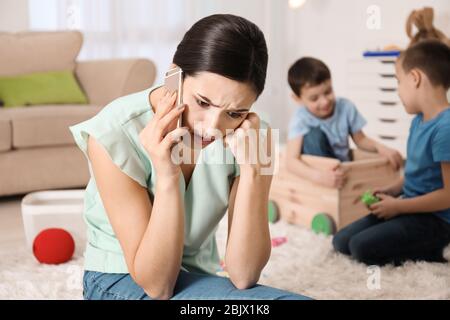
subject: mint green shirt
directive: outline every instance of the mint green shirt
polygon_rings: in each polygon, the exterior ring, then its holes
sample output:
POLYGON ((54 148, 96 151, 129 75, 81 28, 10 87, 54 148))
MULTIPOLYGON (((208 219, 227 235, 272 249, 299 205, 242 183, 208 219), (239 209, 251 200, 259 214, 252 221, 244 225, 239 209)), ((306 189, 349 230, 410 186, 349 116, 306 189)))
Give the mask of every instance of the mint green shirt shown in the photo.
MULTIPOLYGON (((109 273, 129 273, 121 247, 114 233, 98 191, 87 154, 88 135, 92 135, 105 149, 115 165, 131 178, 147 189, 152 203, 155 192, 156 174, 151 159, 139 141, 139 134, 153 117, 154 113, 149 101, 149 93, 158 87, 154 87, 116 99, 105 107, 95 116, 88 120, 70 127, 76 143, 86 157, 91 175, 85 194, 84 203, 84 219, 87 224, 88 242, 85 253, 85 270, 109 273)), ((214 274, 219 269, 219 258, 215 236, 217 225, 227 211, 232 179, 239 175, 239 168, 229 148, 224 148, 221 140, 216 140, 201 150, 198 162, 192 174, 191 179, 186 190, 184 176, 181 174, 179 187, 184 200, 185 218, 184 242, 182 270, 214 274)), ((124 216, 134 214, 131 212, 123 212, 124 216)))

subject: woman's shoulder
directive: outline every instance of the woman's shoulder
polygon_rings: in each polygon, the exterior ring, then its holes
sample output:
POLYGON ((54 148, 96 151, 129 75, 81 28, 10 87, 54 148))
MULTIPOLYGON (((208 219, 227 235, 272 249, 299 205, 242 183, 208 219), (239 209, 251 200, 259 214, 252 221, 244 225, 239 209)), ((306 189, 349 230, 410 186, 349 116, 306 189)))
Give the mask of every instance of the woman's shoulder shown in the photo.
POLYGON ((88 136, 93 136, 105 149, 114 163, 123 171, 144 187, 151 171, 151 163, 139 141, 139 134, 153 114, 148 98, 151 88, 145 90, 125 96, 116 99, 107 105, 95 116, 85 121, 69 127, 76 143, 87 157, 88 136))
POLYGON ((97 116, 103 120, 115 122, 119 125, 124 125, 129 121, 133 119, 137 118, 145 114, 152 117, 153 113, 149 100, 149 93, 152 91, 153 87, 141 91, 117 98, 105 106, 95 117, 97 116))
POLYGON ((131 123, 136 126, 141 130, 153 115, 153 111, 149 101, 149 94, 154 87, 153 87, 118 98, 109 103, 99 112, 94 116, 89 119, 69 127, 73 134, 74 132, 86 130, 97 135, 106 135, 113 136, 122 135, 126 130, 134 128, 129 124, 131 123))

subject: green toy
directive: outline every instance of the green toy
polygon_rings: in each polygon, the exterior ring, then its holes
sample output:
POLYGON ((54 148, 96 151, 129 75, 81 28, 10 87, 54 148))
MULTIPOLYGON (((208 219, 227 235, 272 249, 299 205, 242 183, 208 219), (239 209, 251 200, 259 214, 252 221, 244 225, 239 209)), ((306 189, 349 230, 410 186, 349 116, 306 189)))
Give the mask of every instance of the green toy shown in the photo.
POLYGON ((278 209, 275 202, 270 200, 269 199, 268 208, 268 219, 270 223, 274 223, 278 221, 279 219, 278 209))
POLYGON ((311 223, 311 227, 314 232, 318 233, 322 233, 326 235, 329 235, 334 234, 335 230, 333 219, 326 214, 324 213, 319 213, 314 216, 314 217, 311 223))
POLYGON ((379 198, 374 195, 373 195, 372 191, 368 190, 362 195, 361 200, 362 202, 368 206, 372 206, 371 205, 380 201, 380 198, 379 198))

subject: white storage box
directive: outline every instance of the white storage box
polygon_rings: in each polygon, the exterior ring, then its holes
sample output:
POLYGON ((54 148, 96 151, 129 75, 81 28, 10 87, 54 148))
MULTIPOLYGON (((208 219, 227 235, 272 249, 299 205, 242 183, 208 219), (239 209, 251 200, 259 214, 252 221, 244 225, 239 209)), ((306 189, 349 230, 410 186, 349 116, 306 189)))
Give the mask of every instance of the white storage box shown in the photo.
POLYGON ((84 197, 84 190, 57 190, 55 191, 48 191, 34 192, 26 195, 22 200, 21 207, 27 245, 30 250, 32 250, 33 241, 38 234, 43 230, 49 228, 61 228, 69 232, 75 240, 75 254, 78 255, 84 251, 86 244, 86 227, 83 219, 84 197))

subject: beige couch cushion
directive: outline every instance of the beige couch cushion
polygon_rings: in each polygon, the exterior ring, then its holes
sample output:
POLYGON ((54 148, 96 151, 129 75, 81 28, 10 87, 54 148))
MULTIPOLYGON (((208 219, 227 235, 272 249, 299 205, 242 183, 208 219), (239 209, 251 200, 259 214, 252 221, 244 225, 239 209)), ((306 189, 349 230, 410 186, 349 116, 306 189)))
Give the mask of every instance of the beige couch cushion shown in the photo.
POLYGON ((5 117, 2 117, 0 112, 0 152, 10 150, 12 146, 12 130, 11 123, 9 119, 5 117))
POLYGON ((0 109, 0 118, 8 118, 11 124, 12 138, 11 144, 13 148, 23 148, 49 146, 64 145, 71 145, 75 143, 68 127, 88 119, 92 117, 100 111, 101 107, 86 105, 49 105, 47 106, 36 106, 20 108, 16 108, 0 109))
POLYGON ((8 76, 38 72, 66 70, 74 71, 75 67, 75 60, 81 48, 83 40, 81 32, 75 31, 59 31, 55 32, 22 32, 16 33, 0 32, 0 46, 1 50, 0 59, 0 76, 8 76))
MULTIPOLYGON (((0 153, 0 195, 7 195, 22 194, 34 191, 41 190, 68 188, 85 188, 89 179, 89 174, 88 165, 85 157, 79 148, 74 145, 72 146, 65 146, 21 149, 8 152, 0 153)), ((2 227, 4 222, 0 219, 2 227)))

